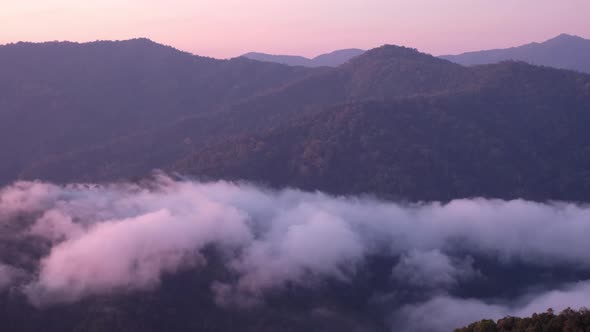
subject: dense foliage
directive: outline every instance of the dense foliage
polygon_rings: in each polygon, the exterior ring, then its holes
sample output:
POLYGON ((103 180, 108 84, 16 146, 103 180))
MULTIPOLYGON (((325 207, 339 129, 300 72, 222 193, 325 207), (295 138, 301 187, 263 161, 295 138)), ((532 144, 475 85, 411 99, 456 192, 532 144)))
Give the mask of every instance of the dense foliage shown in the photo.
POLYGON ((473 323, 466 327, 456 329, 455 332, 518 332, 522 331, 539 332, 581 332, 590 331, 590 310, 583 308, 578 311, 569 308, 556 315, 552 309, 540 314, 534 314, 530 317, 525 318, 513 317, 507 317, 500 319, 496 322, 492 320, 484 320, 473 323))
POLYGON ((263 182, 276 186, 295 186, 310 190, 319 189, 335 193, 374 193, 399 199, 424 200, 448 200, 459 197, 481 196, 502 198, 551 199, 588 201, 590 189, 590 138, 584 124, 590 122, 590 85, 577 85, 574 74, 507 62, 500 67, 479 68, 481 72, 498 76, 510 73, 510 78, 475 92, 415 97, 382 102, 351 103, 293 119, 288 124, 253 135, 246 135, 199 150, 178 164, 175 169, 182 173, 207 175, 214 178, 225 177, 263 182))

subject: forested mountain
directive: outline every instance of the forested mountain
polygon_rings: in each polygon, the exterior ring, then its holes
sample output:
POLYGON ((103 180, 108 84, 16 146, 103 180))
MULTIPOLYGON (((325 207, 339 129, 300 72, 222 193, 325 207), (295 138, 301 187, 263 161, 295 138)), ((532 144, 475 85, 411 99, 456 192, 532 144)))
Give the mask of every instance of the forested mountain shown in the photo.
POLYGON ((532 43, 516 47, 504 49, 499 49, 469 52, 457 55, 446 55, 440 57, 463 65, 490 64, 508 60, 523 61, 532 64, 572 70, 583 72, 590 73, 590 40, 575 36, 566 34, 562 34, 558 36, 541 43, 532 43))
POLYGON ((283 66, 240 58, 224 61, 195 56, 143 39, 115 42, 104 41, 83 44, 63 42, 54 42, 38 44, 26 43, 11 44, 0 47, 0 157, 0 183, 11 181, 27 164, 46 157, 87 148, 134 132, 158 128, 163 124, 191 115, 208 112, 241 99, 263 93, 304 77, 311 73, 308 69, 283 66))
POLYGON ((336 67, 345 63, 351 59, 364 53, 364 50, 356 49, 343 49, 320 55, 310 59, 302 56, 284 55, 276 55, 254 52, 247 53, 241 56, 254 60, 269 62, 273 62, 293 66, 318 67, 326 66, 327 67, 336 67))
POLYGON ((29 165, 20 175, 29 178, 39 177, 60 181, 85 180, 109 180, 141 176, 156 168, 178 171, 183 174, 212 178, 247 179, 276 186, 292 186, 341 194, 372 193, 385 197, 416 200, 481 196, 508 198, 588 200, 590 154, 586 151, 590 138, 584 127, 590 115, 590 76, 569 71, 538 67, 516 62, 470 67, 463 67, 408 48, 385 46, 371 51, 338 68, 319 71, 268 92, 236 102, 218 111, 193 115, 155 129, 118 138, 92 148, 49 157, 29 165))
MULTIPOLYGON (((249 179, 279 187, 292 186, 312 190, 319 189, 338 194, 376 193, 398 199, 425 200, 449 200, 454 198, 484 196, 510 199, 517 198, 533 199, 588 200, 590 187, 590 136, 586 132, 585 125, 590 119, 590 94, 578 101, 572 101, 581 96, 573 86, 565 87, 550 96, 537 95, 517 99, 494 87, 486 88, 479 91, 432 97, 417 97, 391 101, 354 103, 337 106, 323 112, 295 119, 285 125, 254 135, 244 136, 199 150, 175 166, 180 173, 207 175, 213 178, 249 179)), ((554 84, 567 84, 562 72, 545 73, 553 78, 554 84)), ((505 63, 507 67, 520 66, 524 68, 510 70, 536 71, 541 69, 521 64, 505 63)))
POLYGON ((406 48, 394 46, 386 46, 371 51, 343 66, 335 69, 317 69, 308 76, 257 96, 244 99, 215 112, 206 112, 163 124, 155 130, 127 135, 82 151, 67 152, 60 155, 51 155, 43 160, 30 164, 22 174, 28 177, 41 177, 60 181, 75 180, 107 180, 115 178, 126 178, 148 173, 151 169, 167 167, 191 151, 211 142, 221 141, 237 135, 256 132, 289 122, 292 116, 320 112, 326 107, 353 100, 380 99, 398 96, 441 93, 455 89, 470 89, 476 86, 477 79, 473 73, 464 67, 406 48))

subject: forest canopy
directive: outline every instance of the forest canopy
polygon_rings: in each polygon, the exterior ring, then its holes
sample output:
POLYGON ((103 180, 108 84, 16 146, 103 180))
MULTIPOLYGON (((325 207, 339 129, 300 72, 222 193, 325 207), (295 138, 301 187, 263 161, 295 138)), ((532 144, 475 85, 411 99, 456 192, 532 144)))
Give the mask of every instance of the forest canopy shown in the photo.
POLYGON ((551 307, 544 313, 534 314, 530 317, 523 318, 517 317, 505 317, 496 321, 486 319, 471 324, 465 327, 456 329, 455 332, 550 332, 585 332, 590 331, 590 311, 587 307, 576 310, 568 308, 556 315, 551 307))

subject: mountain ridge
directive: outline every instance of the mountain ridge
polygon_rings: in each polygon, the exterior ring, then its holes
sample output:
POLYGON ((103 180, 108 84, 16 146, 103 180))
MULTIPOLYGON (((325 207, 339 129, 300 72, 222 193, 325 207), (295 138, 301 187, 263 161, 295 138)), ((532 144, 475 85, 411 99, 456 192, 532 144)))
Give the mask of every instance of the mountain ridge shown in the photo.
POLYGON ((328 67, 337 67, 345 63, 351 59, 364 53, 366 51, 359 49, 352 48, 337 50, 327 53, 321 54, 312 58, 294 55, 278 55, 256 52, 250 52, 242 55, 239 57, 244 57, 259 61, 274 62, 292 66, 319 67, 325 66, 328 67))
POLYGON ((577 36, 563 33, 543 42, 535 42, 508 48, 477 51, 468 52, 456 55, 444 55, 439 57, 464 65, 472 65, 496 63, 501 61, 510 60, 524 61, 531 64, 573 70, 581 72, 590 73, 590 40, 577 36))
POLYGON ((577 159, 569 173, 586 178, 584 147, 589 138, 577 129, 585 109, 590 108, 590 76, 570 71, 513 62, 466 67, 405 47, 385 45, 369 51, 340 67, 315 70, 288 81, 282 86, 237 100, 214 111, 190 115, 173 123, 70 154, 30 164, 20 176, 24 178, 41 178, 59 181, 110 181, 148 174, 152 168, 161 168, 193 176, 215 179, 246 179, 279 187, 290 186, 339 194, 375 193, 381 196, 404 200, 438 199, 442 200, 475 196, 512 198, 520 196, 535 200, 554 199, 588 200, 585 181, 576 183, 570 176, 547 178, 536 172, 525 171, 547 162, 547 173, 560 173, 566 160, 577 159), (512 165, 506 158, 521 160, 511 171, 494 175, 501 180, 486 183, 484 173, 493 171, 485 165, 512 165), (567 142, 568 149, 559 148, 541 135, 544 130, 557 142, 567 142), (365 163, 346 163, 350 156, 365 156, 365 163), (539 146, 533 145, 518 133, 534 135, 539 146), (562 159, 552 160, 562 149, 566 152, 562 159), (570 128, 570 136, 554 126, 570 128), (463 143, 462 131, 473 136, 463 143), (401 162, 387 155, 401 155, 401 162), (579 121, 571 121, 575 113, 579 121), (516 154, 514 146, 523 151, 516 154))
POLYGON ((212 111, 223 105, 279 87, 290 81, 310 75, 312 69, 259 62, 240 58, 223 60, 197 56, 144 39, 79 43, 59 42, 10 44, 0 47, 0 65, 3 75, 0 94, 0 153, 6 162, 0 165, 0 182, 12 180, 16 172, 27 163, 50 154, 76 150, 138 131, 149 130, 192 114, 212 111), (18 147, 11 142, 13 137, 20 137, 18 147), (65 125, 73 121, 74 126, 65 125))
POLYGON ((579 121, 570 121, 573 115, 583 119, 590 96, 590 75, 518 62, 507 62, 467 67, 407 47, 386 45, 370 50, 339 67, 306 68, 267 63, 242 58, 219 60, 197 57, 141 41, 124 44, 95 44, 100 51, 92 50, 77 59, 77 49, 89 46, 57 47, 62 56, 43 57, 38 47, 28 48, 23 56, 9 58, 0 47, 0 65, 6 67, 0 101, 5 106, 0 113, 1 140, 0 151, 8 162, 0 173, 6 182, 18 178, 61 181, 110 181, 144 176, 156 168, 178 171, 187 175, 238 179, 242 173, 252 181, 327 191, 336 194, 376 193, 401 199, 448 199, 475 196, 510 197, 521 194, 530 199, 565 199, 590 200, 584 193, 584 180, 577 187, 570 176, 560 175, 558 180, 528 176, 523 170, 533 168, 532 163, 546 163, 553 173, 565 168, 565 160, 574 160, 570 173, 585 177, 586 154, 582 144, 589 138, 578 131, 579 121), (500 160, 488 164, 510 165, 507 159, 518 144, 522 144, 521 163, 527 166, 505 173, 519 175, 498 182, 502 185, 485 182, 483 172, 488 169, 476 160, 487 160, 489 151, 498 151, 500 160), (517 132, 536 132, 545 130, 569 148, 563 158, 555 160, 547 151, 560 152, 545 138, 538 136, 539 146, 519 143, 517 132), (474 136, 466 144, 460 136, 440 136, 451 145, 443 147, 427 133, 434 129, 441 133, 450 130, 469 132, 474 136), (335 176, 318 178, 321 168, 307 166, 312 155, 318 157, 335 176), (360 156, 368 153, 367 164, 346 164, 346 156, 360 156), (422 157, 394 142, 402 142, 427 152, 422 157), (295 153, 277 159, 275 145, 295 153), (381 157, 402 152, 406 154, 402 161, 381 157), (286 171, 283 177, 271 178, 276 166, 286 171), (439 149, 454 151, 454 160, 447 160, 439 149), (384 142, 372 135, 372 127, 389 139, 384 142), (430 165, 426 173, 433 175, 416 177, 416 171, 430 165), (403 123, 422 134, 408 132, 398 124, 403 123), (46 61, 31 70, 27 62, 46 61), (471 179, 462 184, 454 183, 454 178, 471 179), (560 188, 569 188, 573 195, 567 197, 560 188), (480 137, 484 132, 495 138, 490 141, 480 137), (25 81, 12 79, 25 72, 25 81), (332 133, 334 140, 324 136, 322 132, 332 133), (568 136, 561 128, 568 128, 573 132, 568 136), (352 139, 348 145, 333 144, 352 139), (265 142, 259 146, 242 142, 265 142), (306 128, 317 128, 306 136, 306 128), (407 183, 415 183, 414 189, 407 188, 407 183), (349 181, 349 186, 334 185, 349 181), (505 132, 500 125, 514 130, 505 132), (388 133, 388 128, 400 131, 388 133), (440 120, 441 116, 454 121, 440 120))

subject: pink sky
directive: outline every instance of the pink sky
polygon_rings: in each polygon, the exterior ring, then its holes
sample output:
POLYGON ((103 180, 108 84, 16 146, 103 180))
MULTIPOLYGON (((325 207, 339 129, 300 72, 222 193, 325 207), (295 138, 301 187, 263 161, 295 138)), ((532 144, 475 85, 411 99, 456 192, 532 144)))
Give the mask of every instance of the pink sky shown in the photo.
POLYGON ((590 38, 590 0, 317 0, 58 0, 0 0, 0 44, 19 41, 41 41, 56 40, 89 41, 100 39, 122 39, 144 37, 197 54, 222 58, 233 57, 251 51, 311 56, 337 49, 354 47, 367 49, 384 44, 395 44, 409 46, 434 54, 458 53, 473 50, 514 46, 533 41, 542 41, 564 32, 590 38))

